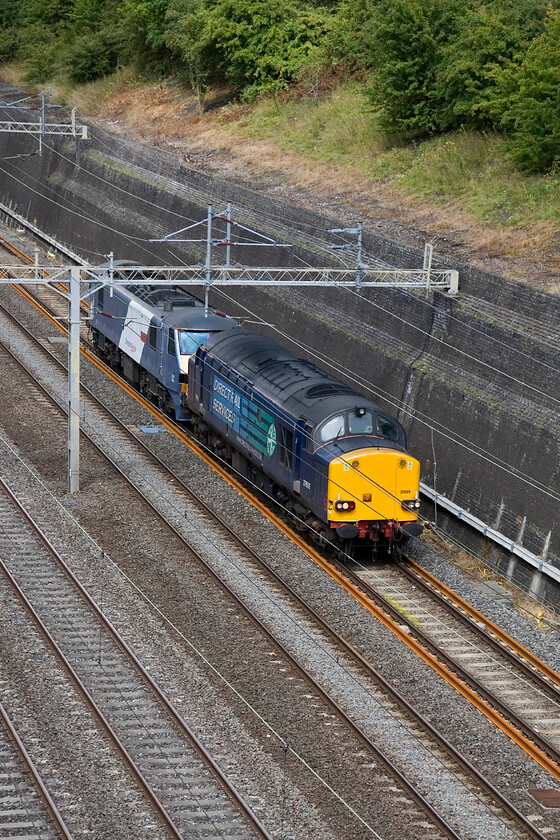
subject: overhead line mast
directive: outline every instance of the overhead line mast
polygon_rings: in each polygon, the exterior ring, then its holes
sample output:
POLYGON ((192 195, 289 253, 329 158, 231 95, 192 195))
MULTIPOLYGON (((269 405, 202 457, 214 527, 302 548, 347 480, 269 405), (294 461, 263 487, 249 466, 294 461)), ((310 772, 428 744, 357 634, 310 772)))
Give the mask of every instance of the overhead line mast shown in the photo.
MULTIPOLYGON (((0 109, 32 111, 40 111, 39 121, 26 122, 14 120, 6 121, 0 121, 0 133, 8 133, 27 134, 38 137, 38 149, 33 152, 23 154, 13 155, 4 159, 29 157, 38 154, 42 156, 43 140, 46 135, 71 136, 76 139, 76 165, 79 166, 79 141, 89 139, 87 125, 76 123, 76 108, 71 109, 71 122, 66 124, 56 122, 46 123, 46 108, 62 109, 63 106, 56 105, 46 102, 44 89, 40 94, 35 95, 11 102, 0 100, 0 109), (21 104, 37 98, 39 95, 41 99, 40 105, 29 105, 21 104)), ((49 99, 52 94, 49 88, 49 99)))

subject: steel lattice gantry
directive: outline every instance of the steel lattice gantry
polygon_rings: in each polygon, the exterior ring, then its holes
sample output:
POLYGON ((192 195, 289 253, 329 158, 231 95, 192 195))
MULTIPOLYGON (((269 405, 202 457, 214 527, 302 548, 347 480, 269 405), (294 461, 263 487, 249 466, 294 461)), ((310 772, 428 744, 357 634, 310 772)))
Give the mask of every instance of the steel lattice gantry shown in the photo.
POLYGON ((268 287, 293 286, 350 287, 359 290, 364 287, 446 289, 450 295, 458 292, 458 272, 454 270, 435 270, 427 269, 409 270, 364 268, 358 277, 353 269, 309 268, 298 269, 282 268, 236 268, 228 266, 213 267, 209 277, 206 267, 170 266, 113 266, 112 261, 104 268, 93 268, 87 264, 58 266, 24 265, 0 265, 0 284, 39 284, 43 285, 64 284, 56 290, 67 299, 69 308, 68 325, 68 488, 71 493, 79 491, 80 361, 80 303, 101 286, 130 285, 193 285, 205 287, 206 300, 211 286, 257 286, 268 287))

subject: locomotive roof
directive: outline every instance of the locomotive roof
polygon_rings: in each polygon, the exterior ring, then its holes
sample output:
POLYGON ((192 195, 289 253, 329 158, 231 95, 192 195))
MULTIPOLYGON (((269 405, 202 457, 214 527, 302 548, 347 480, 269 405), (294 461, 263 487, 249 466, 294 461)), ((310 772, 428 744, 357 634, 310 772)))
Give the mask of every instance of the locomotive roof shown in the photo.
POLYGON ((204 313, 204 304, 181 288, 176 286, 131 286, 126 287, 127 292, 142 301, 143 305, 152 310, 155 315, 171 328, 211 332, 230 329, 237 326, 235 319, 221 314, 210 308, 206 317, 204 313))
POLYGON ((303 416, 312 422, 317 423, 338 411, 358 406, 383 411, 379 406, 334 377, 325 373, 313 364, 300 358, 268 338, 240 329, 232 332, 221 333, 208 339, 203 347, 210 355, 252 382, 255 387, 265 393, 296 417, 303 416))

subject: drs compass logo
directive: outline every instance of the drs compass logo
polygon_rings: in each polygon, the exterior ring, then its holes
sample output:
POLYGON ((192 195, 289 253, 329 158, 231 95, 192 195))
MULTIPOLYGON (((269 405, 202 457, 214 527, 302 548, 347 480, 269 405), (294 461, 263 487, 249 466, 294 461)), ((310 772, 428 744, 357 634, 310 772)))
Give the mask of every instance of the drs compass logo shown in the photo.
POLYGON ((272 422, 267 431, 266 446, 266 454, 270 457, 274 453, 276 446, 277 441, 275 425, 272 422))

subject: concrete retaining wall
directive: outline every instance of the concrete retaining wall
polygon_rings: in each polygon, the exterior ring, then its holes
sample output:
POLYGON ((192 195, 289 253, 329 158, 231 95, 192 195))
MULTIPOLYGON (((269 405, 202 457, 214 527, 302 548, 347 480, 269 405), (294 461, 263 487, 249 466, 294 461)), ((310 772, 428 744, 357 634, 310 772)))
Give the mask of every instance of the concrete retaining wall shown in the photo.
MULTIPOLYGON (((560 395, 560 299, 436 255, 434 266, 460 269, 460 293, 455 300, 441 293, 365 290, 361 296, 340 289, 237 290, 226 298, 215 295, 216 306, 243 317, 256 329, 269 334, 355 384, 400 417, 408 432, 410 448, 422 461, 424 481, 554 565, 560 565, 560 530, 558 519, 560 425, 558 408, 560 395), (256 316, 274 327, 253 325, 256 316)), ((245 224, 294 243, 294 249, 238 249, 232 256, 246 264, 268 265, 337 264, 323 249, 328 241, 326 229, 341 226, 341 219, 330 219, 189 169, 172 155, 93 128, 90 142, 81 144, 81 168, 75 166, 75 141, 56 138, 41 156, 5 160, 32 148, 33 140, 14 135, 0 134, 0 156, 3 160, 0 199, 17 206, 18 212, 95 264, 109 253, 150 264, 204 261, 204 247, 147 242, 205 217, 209 200, 221 211, 231 199, 235 217, 245 224)), ((383 261, 403 267, 421 267, 421 250, 365 232, 365 248, 383 261)), ((529 588, 530 573, 518 564, 508 570, 529 588)), ((541 594, 557 602, 556 593, 542 584, 541 594)), ((470 535, 472 547, 483 550, 478 535, 470 535)), ((509 559, 497 557, 505 574, 509 559)), ((206 236, 202 226, 196 235, 206 236)))

